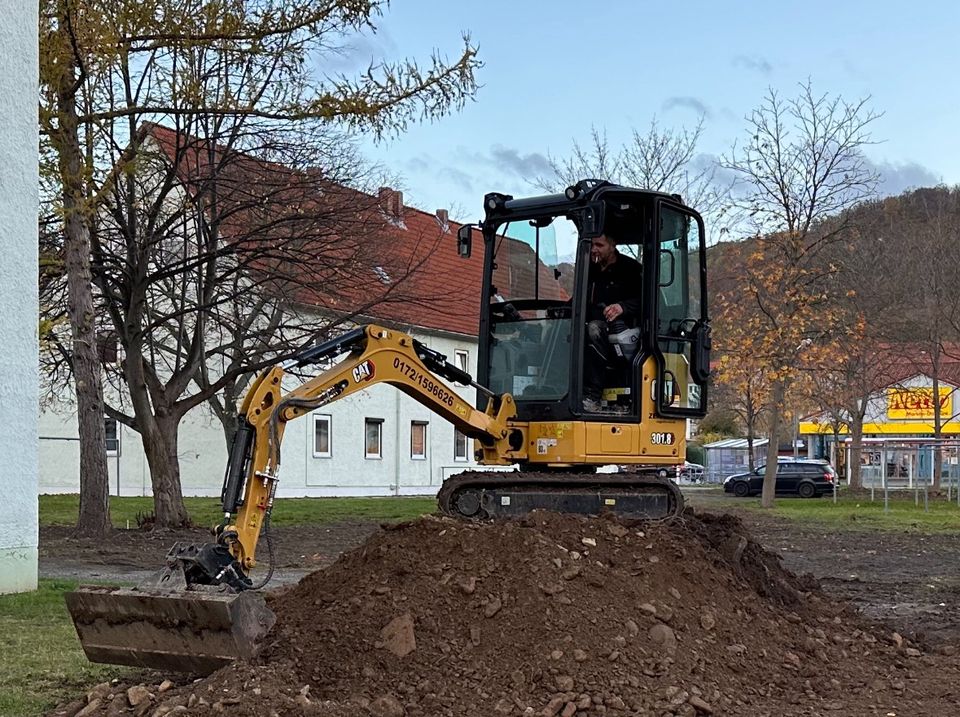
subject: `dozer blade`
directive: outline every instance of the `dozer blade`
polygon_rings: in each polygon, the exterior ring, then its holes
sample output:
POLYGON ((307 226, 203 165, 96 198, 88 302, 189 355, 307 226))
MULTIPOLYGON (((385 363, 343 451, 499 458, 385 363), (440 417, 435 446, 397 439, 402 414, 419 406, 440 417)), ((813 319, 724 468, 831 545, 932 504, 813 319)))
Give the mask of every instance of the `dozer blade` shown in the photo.
POLYGON ((261 596, 253 591, 235 593, 215 590, 193 589, 178 592, 154 593, 146 590, 82 586, 75 591, 66 594, 66 601, 84 651, 89 661, 207 674, 240 658, 250 658, 255 654, 260 640, 274 624, 275 616, 266 606, 261 596))
POLYGON ((605 474, 504 472, 466 472, 448 478, 438 493, 438 502, 441 513, 459 518, 484 519, 521 516, 533 510, 544 510, 585 515, 612 513, 621 517, 646 520, 664 519, 679 515, 683 509, 683 497, 678 487, 668 479, 657 477, 653 474, 633 473, 605 474))

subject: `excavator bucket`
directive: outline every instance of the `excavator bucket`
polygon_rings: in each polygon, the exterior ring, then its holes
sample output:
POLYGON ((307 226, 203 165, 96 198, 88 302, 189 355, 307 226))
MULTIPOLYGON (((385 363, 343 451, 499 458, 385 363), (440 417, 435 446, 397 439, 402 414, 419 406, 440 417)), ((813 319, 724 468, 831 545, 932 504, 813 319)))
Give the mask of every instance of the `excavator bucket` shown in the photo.
POLYGON ((260 641, 273 625, 275 617, 259 594, 253 591, 233 592, 198 585, 179 592, 152 592, 148 590, 82 586, 64 596, 87 659, 93 662, 128 665, 158 669, 208 674, 238 659, 250 658, 255 654, 260 641))

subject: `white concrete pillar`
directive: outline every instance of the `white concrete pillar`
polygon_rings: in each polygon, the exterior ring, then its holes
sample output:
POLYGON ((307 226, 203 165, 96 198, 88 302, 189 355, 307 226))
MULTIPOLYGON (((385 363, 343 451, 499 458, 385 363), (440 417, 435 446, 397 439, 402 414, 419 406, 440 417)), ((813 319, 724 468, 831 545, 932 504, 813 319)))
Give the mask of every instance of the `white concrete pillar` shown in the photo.
POLYGON ((3 518, 0 522, 0 593, 35 590, 38 577, 38 444, 37 291, 38 253, 37 224, 38 194, 38 0, 0 0, 0 10, 4 19, 0 24, 0 187, 0 371, 0 426, 4 427, 3 518))

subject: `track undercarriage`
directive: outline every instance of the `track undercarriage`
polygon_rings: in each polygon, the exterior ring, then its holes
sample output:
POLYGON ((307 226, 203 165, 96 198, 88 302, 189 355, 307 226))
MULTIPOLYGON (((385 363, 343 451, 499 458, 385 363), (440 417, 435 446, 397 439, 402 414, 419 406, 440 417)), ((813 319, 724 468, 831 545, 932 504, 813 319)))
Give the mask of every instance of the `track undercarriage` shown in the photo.
POLYGON ((674 483, 658 475, 657 469, 629 473, 521 472, 468 471, 451 477, 445 481, 438 494, 438 505, 441 513, 449 516, 473 520, 519 517, 533 510, 540 510, 587 515, 611 513, 624 518, 651 520, 666 519, 680 514, 684 508, 682 494, 674 483))

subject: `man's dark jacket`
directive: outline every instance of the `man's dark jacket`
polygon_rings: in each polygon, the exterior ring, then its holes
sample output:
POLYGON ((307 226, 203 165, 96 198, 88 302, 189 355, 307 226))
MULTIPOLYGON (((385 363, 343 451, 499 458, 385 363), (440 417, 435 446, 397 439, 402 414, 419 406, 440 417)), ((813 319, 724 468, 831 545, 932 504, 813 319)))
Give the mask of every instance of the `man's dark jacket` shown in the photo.
POLYGON ((629 324, 635 324, 640 314, 642 291, 642 267, 634 258, 618 253, 614 263, 601 271, 598 265, 591 264, 588 285, 588 320, 603 320, 603 309, 614 304, 620 304, 624 312, 622 318, 629 324))

